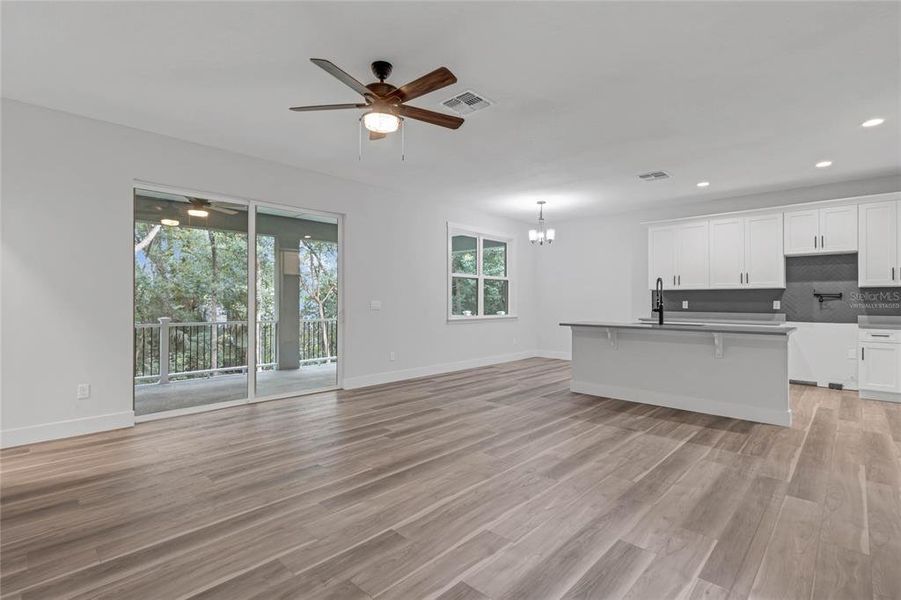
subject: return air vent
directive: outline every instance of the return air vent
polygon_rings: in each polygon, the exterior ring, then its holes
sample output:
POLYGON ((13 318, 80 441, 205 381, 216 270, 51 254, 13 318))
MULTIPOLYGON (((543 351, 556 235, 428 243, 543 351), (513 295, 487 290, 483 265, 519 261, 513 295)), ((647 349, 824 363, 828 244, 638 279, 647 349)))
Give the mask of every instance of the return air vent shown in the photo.
POLYGON ((489 107, 495 103, 472 91, 466 91, 442 102, 441 105, 455 112, 460 115, 466 115, 489 107))
POLYGON ((670 176, 667 172, 663 171, 655 171, 638 175, 638 178, 644 181, 656 181, 670 178, 670 176))

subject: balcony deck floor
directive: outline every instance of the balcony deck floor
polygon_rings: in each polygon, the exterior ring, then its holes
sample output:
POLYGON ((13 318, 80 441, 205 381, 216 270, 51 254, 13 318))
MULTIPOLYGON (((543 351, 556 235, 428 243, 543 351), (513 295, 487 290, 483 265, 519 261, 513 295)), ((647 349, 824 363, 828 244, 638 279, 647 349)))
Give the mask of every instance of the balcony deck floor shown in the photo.
MULTIPOLYGON (((135 414, 139 416, 160 412, 242 399, 247 397, 246 374, 230 374, 213 377, 171 382, 167 384, 150 384, 135 386, 135 414)), ((257 396, 281 394, 292 392, 300 394, 313 390, 334 387, 336 383, 336 363, 303 366, 295 370, 281 370, 263 371, 257 374, 257 396)))

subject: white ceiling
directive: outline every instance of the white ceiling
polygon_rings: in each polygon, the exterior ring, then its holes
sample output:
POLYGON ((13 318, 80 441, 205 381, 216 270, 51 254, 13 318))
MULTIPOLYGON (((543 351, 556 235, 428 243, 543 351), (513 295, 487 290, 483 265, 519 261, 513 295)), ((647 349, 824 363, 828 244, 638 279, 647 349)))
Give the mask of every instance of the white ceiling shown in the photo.
POLYGON ((271 3, 11 2, 2 2, 2 87, 6 97, 160 133, 436 199, 453 201, 520 218, 533 218, 535 200, 543 197, 553 218, 625 211, 890 173, 901 165, 899 3, 853 2, 343 3, 271 3), (458 132, 411 121, 407 128, 407 161, 400 163, 399 137, 365 145, 363 161, 357 161, 357 125, 355 112, 291 113, 289 105, 356 102, 355 94, 308 61, 309 56, 328 58, 364 82, 373 81, 368 66, 373 59, 387 59, 396 65, 390 81, 398 85, 444 64, 458 76, 459 84, 410 102, 431 110, 454 93, 472 88, 498 104, 471 116, 458 132), (672 173, 672 180, 649 183, 638 181, 637 174, 659 168, 672 173), (883 126, 866 130, 858 125, 872 115, 887 118, 883 126), (835 162, 830 169, 815 169, 812 164, 825 158, 835 162), (701 180, 712 181, 706 191, 694 187, 701 180))

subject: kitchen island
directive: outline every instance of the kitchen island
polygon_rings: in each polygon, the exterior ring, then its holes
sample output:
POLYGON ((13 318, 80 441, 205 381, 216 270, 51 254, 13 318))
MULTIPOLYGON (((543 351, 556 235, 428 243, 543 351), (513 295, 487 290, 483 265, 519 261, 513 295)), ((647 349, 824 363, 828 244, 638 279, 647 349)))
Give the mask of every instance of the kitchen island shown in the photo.
POLYGON ((715 323, 675 323, 660 325, 655 323, 565 322, 560 325, 572 328, 572 391, 587 394, 784 426, 791 425, 788 373, 788 337, 795 328, 783 326, 715 323))

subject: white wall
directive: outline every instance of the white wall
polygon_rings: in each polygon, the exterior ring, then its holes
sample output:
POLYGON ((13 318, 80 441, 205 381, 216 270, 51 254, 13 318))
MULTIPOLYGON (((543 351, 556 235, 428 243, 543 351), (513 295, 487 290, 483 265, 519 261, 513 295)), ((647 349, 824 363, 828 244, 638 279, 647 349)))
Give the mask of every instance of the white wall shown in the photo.
POLYGON ((427 197, 394 199, 394 192, 132 129, 3 99, 2 108, 2 259, 0 424, 4 446, 125 425, 132 423, 132 186, 135 179, 232 196, 345 214, 345 304, 347 333, 344 360, 345 385, 360 385, 529 354, 537 347, 532 260, 536 250, 521 242, 528 225, 435 204, 427 197), (510 234, 517 242, 515 272, 519 319, 465 324, 446 322, 446 224, 448 220, 510 234), (91 383, 91 399, 75 401, 76 384, 91 383), (370 299, 382 300, 381 312, 369 312, 370 299), (390 350, 398 353, 395 363, 388 360, 390 350))
MULTIPOLYGON (((647 287, 647 228, 640 222, 760 208, 896 191, 901 190, 901 177, 890 176, 848 182, 778 191, 681 206, 649 212, 645 211, 610 217, 598 217, 554 223, 558 238, 551 247, 541 249, 537 256, 535 265, 539 290, 538 346, 543 355, 566 357, 570 351, 570 334, 568 328, 558 327, 559 322, 569 320, 632 320, 641 316, 650 316, 650 296, 647 287)), ((847 362, 835 361, 836 372, 817 372, 817 379, 838 382, 847 380, 847 362)), ((823 339, 819 336, 806 335, 805 339, 823 339)), ((843 347, 846 336, 839 334, 839 340, 843 347)))

